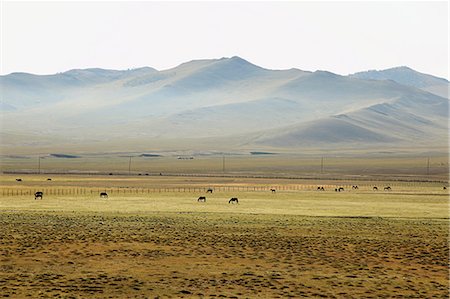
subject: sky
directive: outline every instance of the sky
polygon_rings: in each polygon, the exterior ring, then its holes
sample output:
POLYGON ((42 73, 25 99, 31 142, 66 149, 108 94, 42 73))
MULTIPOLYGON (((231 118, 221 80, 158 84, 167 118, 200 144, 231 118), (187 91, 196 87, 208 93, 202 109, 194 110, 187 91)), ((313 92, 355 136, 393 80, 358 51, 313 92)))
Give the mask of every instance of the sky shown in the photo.
POLYGON ((270 69, 283 69, 296 68, 308 71, 325 70, 343 75, 366 70, 379 70, 399 66, 408 66, 418 71, 449 79, 449 23, 449 1, 425 2, 392 1, 372 2, 308 2, 304 1, 272 2, 205 1, 197 2, 131 2, 127 1, 23 2, 1 0, 1 39, 0 74, 4 75, 13 72, 27 72, 37 74, 52 74, 73 69, 96 67, 110 69, 125 69, 149 66, 161 70, 168 69, 191 60, 239 56, 259 66, 270 69))

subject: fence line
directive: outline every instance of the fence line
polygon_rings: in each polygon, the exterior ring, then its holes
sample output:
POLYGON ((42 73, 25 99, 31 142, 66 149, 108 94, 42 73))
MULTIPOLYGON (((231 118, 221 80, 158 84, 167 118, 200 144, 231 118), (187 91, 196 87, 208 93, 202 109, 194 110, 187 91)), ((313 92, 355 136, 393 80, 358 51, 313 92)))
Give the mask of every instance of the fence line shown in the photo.
MULTIPOLYGON (((0 188, 0 194, 3 196, 22 196, 27 195, 32 196, 36 191, 41 191, 46 195, 56 195, 60 196, 69 195, 93 195, 102 192, 107 192, 108 194, 127 195, 135 194, 166 193, 206 193, 210 187, 216 192, 270 192, 272 188, 278 191, 316 191, 319 186, 324 187, 325 191, 333 191, 342 186, 346 192, 352 189, 352 185, 346 184, 291 184, 289 185, 266 185, 244 186, 235 186, 231 185, 225 186, 203 187, 198 186, 192 187, 181 186, 173 187, 153 187, 149 188, 139 187, 97 187, 93 188, 77 187, 70 187, 66 188, 56 187, 48 187, 42 188, 34 187, 26 188, 22 187, 16 188, 0 188)), ((408 183, 398 184, 400 185, 387 183, 378 185, 379 190, 383 192, 383 187, 389 185, 394 190, 397 188, 402 189, 426 186, 424 184, 408 183)), ((358 184, 358 190, 365 191, 372 191, 374 184, 358 184)))

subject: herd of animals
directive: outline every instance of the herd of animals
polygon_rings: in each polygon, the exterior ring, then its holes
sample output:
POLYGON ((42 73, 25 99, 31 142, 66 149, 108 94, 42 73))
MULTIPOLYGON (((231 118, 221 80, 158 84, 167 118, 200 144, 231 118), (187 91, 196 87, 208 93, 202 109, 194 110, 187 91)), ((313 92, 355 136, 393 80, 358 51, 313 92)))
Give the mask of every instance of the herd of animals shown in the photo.
MULTIPOLYGON (((36 192, 35 193, 35 199, 42 199, 43 197, 43 192, 39 191, 38 191, 36 192)), ((234 197, 229 200, 230 205, 235 203, 238 204, 239 202, 238 198, 234 197)), ((196 200, 199 202, 206 202, 206 196, 201 196, 196 200)), ((108 194, 105 192, 101 192, 100 194, 100 198, 108 198, 108 194)), ((344 191, 344 187, 339 187, 334 189, 335 192, 340 192, 344 191)), ((390 191, 393 189, 389 186, 385 186, 383 191, 390 191)), ((316 188, 319 191, 325 191, 325 189, 322 185, 316 188)), ((357 190, 360 188, 356 185, 352 185, 352 190, 357 190)), ((213 193, 213 189, 212 188, 208 188, 206 192, 207 193, 213 193)), ((276 193, 276 189, 274 188, 270 188, 270 192, 272 193, 276 193)), ((379 190, 377 186, 373 186, 373 191, 377 191, 379 190)), ((22 182, 22 178, 17 178, 16 181, 21 182, 22 182)), ((444 185, 443 190, 447 190, 447 186, 446 188, 444 185)), ((51 177, 46 180, 51 181, 51 177)))

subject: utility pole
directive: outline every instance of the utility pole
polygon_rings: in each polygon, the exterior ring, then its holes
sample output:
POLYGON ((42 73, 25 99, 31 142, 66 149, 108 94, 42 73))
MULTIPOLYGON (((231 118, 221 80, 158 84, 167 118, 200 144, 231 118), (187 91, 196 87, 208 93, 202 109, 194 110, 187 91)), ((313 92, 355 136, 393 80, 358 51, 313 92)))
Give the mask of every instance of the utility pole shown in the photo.
POLYGON ((128 171, 130 175, 131 173, 131 164, 132 156, 130 156, 129 159, 129 164, 128 171))

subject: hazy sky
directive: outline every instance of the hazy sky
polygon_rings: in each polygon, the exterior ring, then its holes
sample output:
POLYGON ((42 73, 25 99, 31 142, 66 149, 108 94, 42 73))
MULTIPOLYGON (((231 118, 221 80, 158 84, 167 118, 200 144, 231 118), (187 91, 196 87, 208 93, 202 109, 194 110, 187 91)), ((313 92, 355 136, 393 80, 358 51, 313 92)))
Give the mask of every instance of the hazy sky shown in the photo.
POLYGON ((383 69, 396 66, 407 65, 419 71, 448 78, 448 41, 448 1, 432 2, 302 2, 146 2, 23 2, 1 1, 1 75, 19 71, 40 74, 50 74, 76 68, 99 67, 113 69, 122 69, 150 66, 160 70, 170 68, 187 61, 195 59, 229 57, 237 55, 255 64, 272 69, 298 68, 304 70, 326 70, 345 75, 349 73, 371 69, 383 69))

